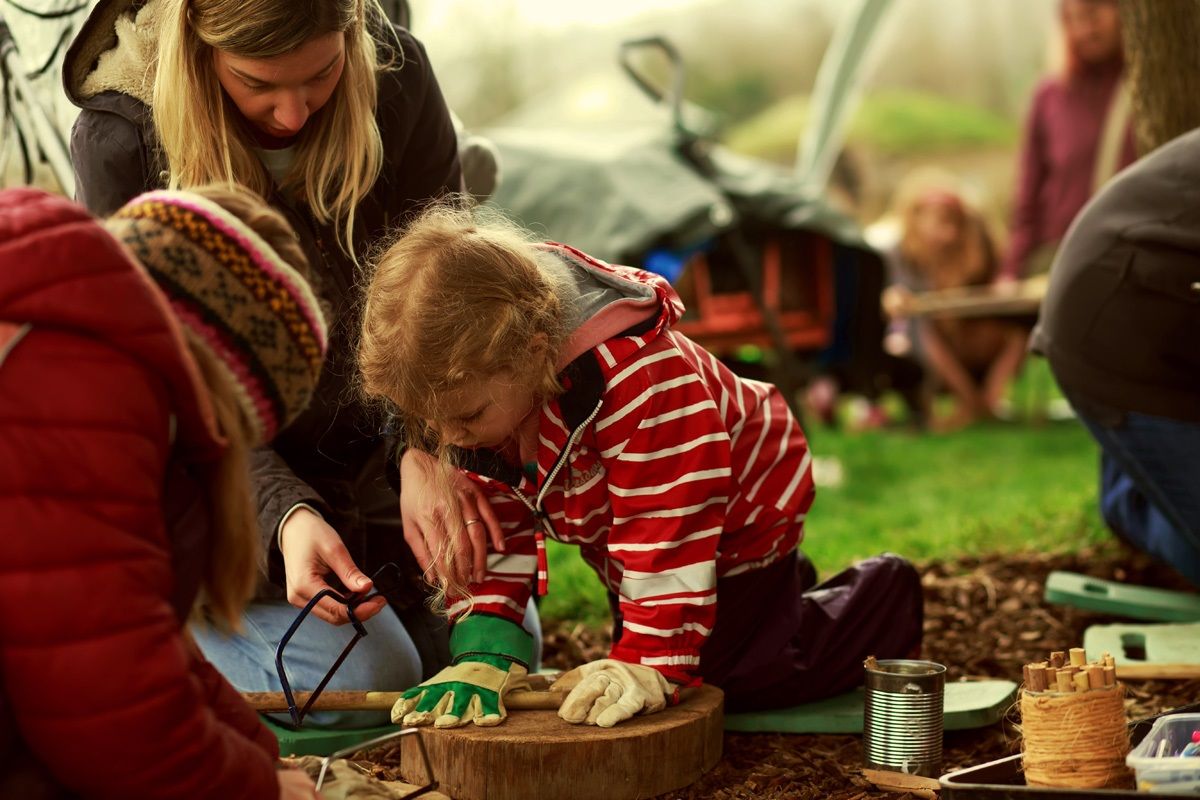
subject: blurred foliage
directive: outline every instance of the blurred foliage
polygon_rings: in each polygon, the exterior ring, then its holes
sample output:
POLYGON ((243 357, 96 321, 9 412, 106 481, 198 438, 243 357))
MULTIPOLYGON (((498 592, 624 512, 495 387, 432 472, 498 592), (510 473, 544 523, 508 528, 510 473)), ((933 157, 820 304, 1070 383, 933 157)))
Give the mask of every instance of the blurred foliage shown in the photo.
MULTIPOLYGON (((917 155, 982 147, 1014 145, 1018 135, 1018 123, 981 108, 953 101, 941 96, 921 92, 892 90, 875 93, 865 97, 851 123, 848 140, 850 147, 861 147, 881 155, 896 156, 917 155)), ((807 96, 794 95, 780 101, 727 133, 725 140, 730 147, 747 155, 784 163, 794 161, 799 134, 807 121, 809 110, 807 96)))
POLYGON ((741 123, 755 116, 771 106, 777 94, 768 75, 758 70, 747 70, 730 74, 722 71, 694 70, 688 81, 687 90, 688 99, 700 106, 712 111, 728 126, 741 123))

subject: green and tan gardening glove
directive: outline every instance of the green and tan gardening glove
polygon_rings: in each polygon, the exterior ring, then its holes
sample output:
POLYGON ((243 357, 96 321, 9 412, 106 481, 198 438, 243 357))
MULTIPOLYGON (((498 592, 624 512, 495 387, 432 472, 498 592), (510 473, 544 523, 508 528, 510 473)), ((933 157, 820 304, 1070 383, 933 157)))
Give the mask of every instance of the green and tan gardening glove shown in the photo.
POLYGON ((532 636, 513 622, 492 615, 473 614, 454 624, 450 638, 452 664, 427 681, 404 692, 391 710, 391 721, 408 726, 433 725, 439 728, 458 727, 473 722, 479 726, 498 726, 507 716, 503 698, 512 690, 529 690, 527 670, 532 654, 532 636))
POLYGON ((602 727, 611 727, 638 714, 648 714, 662 711, 673 693, 671 685, 661 673, 652 668, 611 659, 600 659, 583 665, 564 674, 555 682, 555 686, 564 687, 574 685, 560 707, 558 715, 567 722, 593 724, 602 727))

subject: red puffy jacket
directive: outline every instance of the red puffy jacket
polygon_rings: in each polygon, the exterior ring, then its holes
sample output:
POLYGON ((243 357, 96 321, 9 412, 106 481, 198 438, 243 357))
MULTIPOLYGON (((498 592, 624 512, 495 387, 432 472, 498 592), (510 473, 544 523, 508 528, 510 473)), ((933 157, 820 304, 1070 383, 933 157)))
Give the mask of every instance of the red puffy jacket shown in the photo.
POLYGON ((97 798, 275 798, 277 744, 256 716, 186 638, 185 618, 201 580, 209 528, 200 485, 191 474, 222 451, 205 391, 165 297, 122 247, 79 207, 33 189, 0 191, 0 754, 0 797, 64 791, 97 798))

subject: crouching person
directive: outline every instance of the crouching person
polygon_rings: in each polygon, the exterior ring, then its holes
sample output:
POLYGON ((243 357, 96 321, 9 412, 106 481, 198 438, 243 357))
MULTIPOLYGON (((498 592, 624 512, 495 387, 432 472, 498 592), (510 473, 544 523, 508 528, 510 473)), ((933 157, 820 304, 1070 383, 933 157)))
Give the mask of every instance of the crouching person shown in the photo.
POLYGON ((63 199, 25 188, 0 193, 0 581, 0 797, 316 798, 312 780, 298 770, 278 769, 278 745, 253 711, 200 655, 185 626, 200 597, 211 619, 233 625, 257 586, 259 542, 248 477, 247 452, 288 423, 307 403, 321 368, 326 340, 325 322, 304 277, 306 263, 286 222, 247 192, 212 188, 141 195, 102 223, 63 199))
POLYGON ((864 656, 902 657, 918 649, 923 625, 920 584, 913 566, 896 556, 880 555, 814 587, 816 573, 797 549, 814 492, 807 439, 775 387, 737 377, 708 352, 672 329, 683 309, 666 281, 642 271, 606 264, 564 245, 534 243, 509 225, 478 223, 469 213, 442 207, 425 212, 379 260, 367 289, 359 356, 365 392, 388 401, 404 420, 411 444, 438 453, 447 492, 458 470, 485 491, 506 535, 503 550, 489 554, 484 579, 463 586, 448 578, 457 554, 450 546, 437 563, 452 628, 452 666, 404 695, 392 713, 403 724, 499 724, 505 716, 504 694, 524 685, 531 647, 519 624, 530 592, 547 588, 545 537, 577 545, 610 593, 615 623, 612 657, 584 665, 559 714, 569 721, 609 725, 666 707, 678 687, 703 680, 723 688, 731 711, 785 707, 849 689, 859 681, 864 656))

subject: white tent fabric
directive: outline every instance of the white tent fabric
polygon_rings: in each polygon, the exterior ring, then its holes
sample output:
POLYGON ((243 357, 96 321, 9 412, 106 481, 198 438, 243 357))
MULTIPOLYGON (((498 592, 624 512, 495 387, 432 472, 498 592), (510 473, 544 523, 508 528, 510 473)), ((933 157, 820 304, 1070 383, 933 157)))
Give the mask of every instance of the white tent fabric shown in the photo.
MULTIPOLYGON (((6 54, 3 85, 0 95, 0 163, 8 166, 0 175, 4 185, 24 180, 21 157, 26 156, 35 162, 39 160, 36 140, 42 140, 42 150, 58 149, 66 141, 78 110, 69 102, 61 88, 61 67, 66 48, 97 0, 0 0, 0 22, 6 24, 12 40, 3 48, 6 54), (48 126, 39 125, 39 117, 49 122, 48 126), (25 153, 20 152, 23 141, 25 153)), ((56 182, 53 171, 38 173, 42 181, 56 182)), ((57 173, 62 173, 60 152, 57 173)), ((58 189, 70 193, 70 185, 58 189)))

